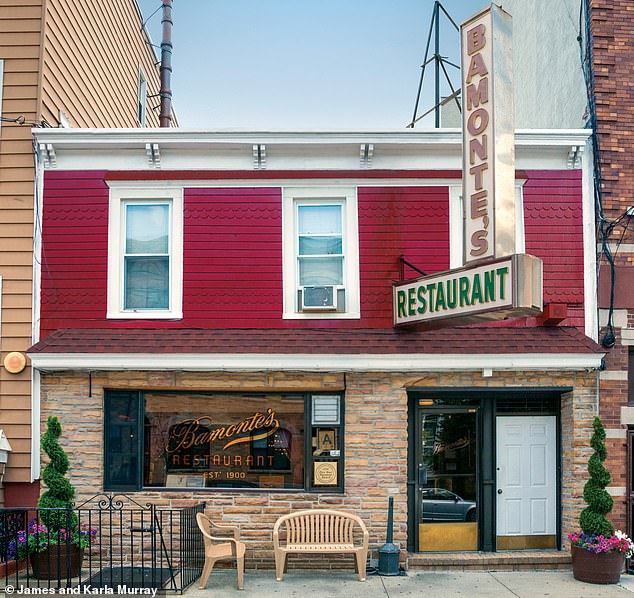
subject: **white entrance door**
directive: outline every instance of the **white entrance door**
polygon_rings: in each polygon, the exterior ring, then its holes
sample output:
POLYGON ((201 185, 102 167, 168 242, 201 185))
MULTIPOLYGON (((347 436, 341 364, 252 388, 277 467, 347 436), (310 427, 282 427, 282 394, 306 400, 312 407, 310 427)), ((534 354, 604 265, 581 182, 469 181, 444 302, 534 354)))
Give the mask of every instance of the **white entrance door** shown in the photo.
POLYGON ((497 536, 505 536, 556 535, 556 418, 552 416, 526 416, 522 417, 498 416, 497 424, 497 536))

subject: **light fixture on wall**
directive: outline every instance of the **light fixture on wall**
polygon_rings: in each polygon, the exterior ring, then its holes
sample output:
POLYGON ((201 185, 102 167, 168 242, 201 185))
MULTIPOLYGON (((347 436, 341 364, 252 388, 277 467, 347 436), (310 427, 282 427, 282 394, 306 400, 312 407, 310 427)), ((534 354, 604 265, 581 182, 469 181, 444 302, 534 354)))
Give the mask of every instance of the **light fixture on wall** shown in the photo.
POLYGON ((9 453, 12 452, 12 448, 3 429, 0 429, 0 487, 2 487, 4 476, 6 469, 9 453))
POLYGON ((24 354, 20 352, 15 351, 8 353, 5 357, 4 362, 4 366, 7 371, 12 374, 16 374, 20 373, 25 369, 26 365, 26 358, 24 354))

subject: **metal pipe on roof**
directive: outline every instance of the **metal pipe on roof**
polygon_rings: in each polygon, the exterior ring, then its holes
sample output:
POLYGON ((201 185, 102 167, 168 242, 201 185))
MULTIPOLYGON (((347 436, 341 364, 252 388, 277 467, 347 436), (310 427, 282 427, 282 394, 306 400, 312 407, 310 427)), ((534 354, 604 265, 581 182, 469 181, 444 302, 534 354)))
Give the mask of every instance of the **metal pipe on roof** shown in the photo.
POLYGON ((160 86, 160 112, 159 119, 160 127, 167 128, 171 127, 171 103, 172 99, 171 80, 172 67, 171 64, 171 58, 173 46, 172 41, 172 28, 173 24, 172 15, 172 0, 163 0, 162 9, 162 36, 161 45, 160 86))

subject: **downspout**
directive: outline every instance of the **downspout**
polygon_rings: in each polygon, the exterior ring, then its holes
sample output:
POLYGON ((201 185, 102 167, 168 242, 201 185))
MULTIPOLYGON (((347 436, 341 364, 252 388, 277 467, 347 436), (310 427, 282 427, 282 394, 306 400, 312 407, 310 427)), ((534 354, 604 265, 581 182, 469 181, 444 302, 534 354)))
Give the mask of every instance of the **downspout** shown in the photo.
POLYGON ((172 43, 172 0, 163 0, 162 23, 161 58, 160 73, 160 108, 159 123, 161 128, 169 128, 171 125, 171 103, 172 99, 171 80, 171 75, 172 71, 171 60, 173 44, 172 43))
MULTIPOLYGON (((33 344, 37 343, 40 339, 41 287, 42 241, 42 221, 44 178, 44 166, 39 145, 39 141, 36 136, 33 141, 34 175, 34 218, 33 243, 32 332, 31 340, 33 344)), ((41 471, 41 452, 40 445, 41 423, 41 409, 40 372, 31 363, 31 449, 30 476, 32 482, 40 479, 41 471)))

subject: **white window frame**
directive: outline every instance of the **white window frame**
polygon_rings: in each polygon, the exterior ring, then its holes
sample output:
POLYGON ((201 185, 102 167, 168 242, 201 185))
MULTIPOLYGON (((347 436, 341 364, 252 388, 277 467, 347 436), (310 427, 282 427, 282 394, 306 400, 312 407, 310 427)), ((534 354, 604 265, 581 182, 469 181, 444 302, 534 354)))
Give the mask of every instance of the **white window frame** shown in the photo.
POLYGON ((146 126, 147 106, 147 78, 141 66, 139 64, 138 75, 137 98, 136 114, 137 120, 142 128, 146 126), (141 108, 139 112, 139 107, 141 108))
MULTIPOLYGON (((450 229, 450 270, 464 266, 463 256, 464 240, 464 209, 462 197, 462 185, 449 185, 449 207, 450 229)), ((519 180, 515 181, 515 225, 516 245, 515 254, 525 253, 525 239, 523 187, 526 181, 525 179, 519 180)))
POLYGON ((283 234, 283 319, 304 319, 308 320, 339 319, 360 319, 359 247, 358 234, 358 207, 356 187, 333 186, 329 187, 284 187, 282 192, 283 202, 283 217, 282 226, 283 234), (302 312, 297 304, 298 276, 297 205, 342 205, 343 229, 343 261, 345 296, 345 311, 302 312))
POLYGON ((125 188, 110 188, 108 247, 108 282, 107 319, 182 319, 183 288, 183 193, 182 188, 155 189, 125 188), (127 203, 139 204, 170 203, 169 250, 170 257, 169 278, 169 309, 124 309, 124 297, 125 287, 123 261, 124 255, 123 220, 127 203))

